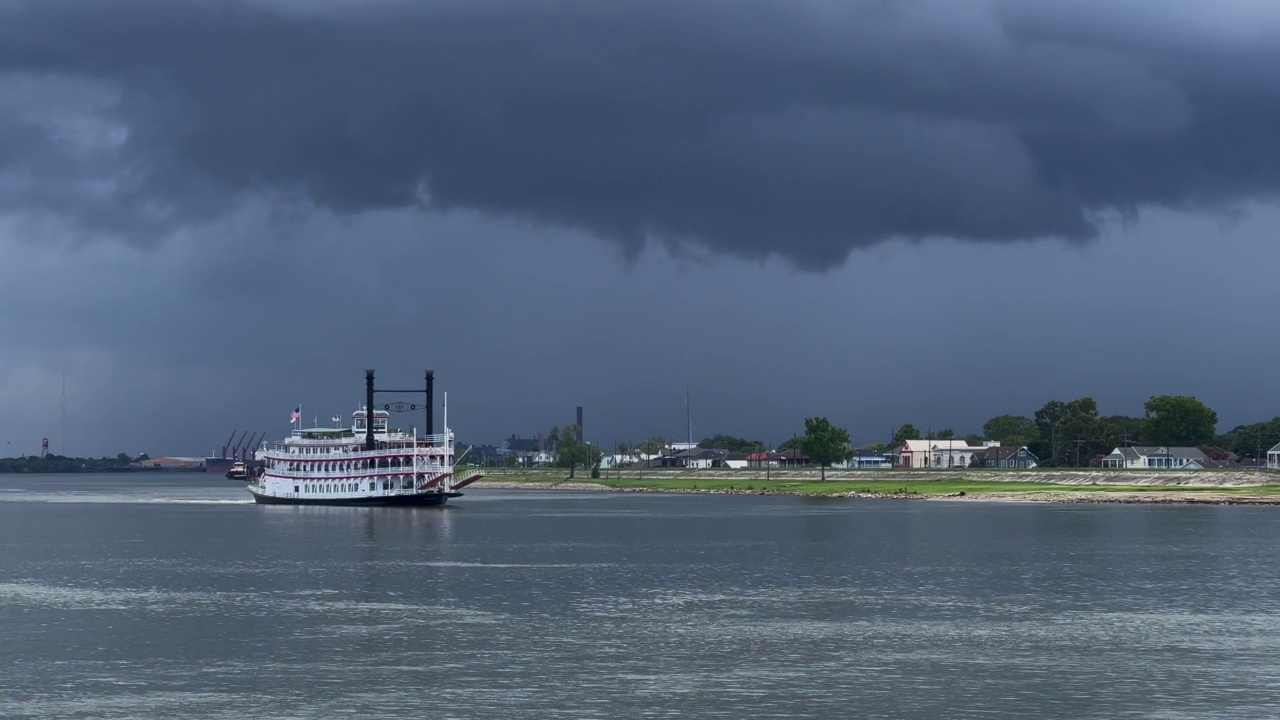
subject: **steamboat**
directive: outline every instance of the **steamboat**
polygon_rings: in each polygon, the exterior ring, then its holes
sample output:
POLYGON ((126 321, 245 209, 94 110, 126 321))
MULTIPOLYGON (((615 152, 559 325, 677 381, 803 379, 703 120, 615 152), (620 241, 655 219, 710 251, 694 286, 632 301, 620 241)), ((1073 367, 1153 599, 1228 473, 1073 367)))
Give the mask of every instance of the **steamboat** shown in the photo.
MULTIPOLYGON (((366 371, 366 403, 351 415, 352 424, 345 428, 301 428, 300 408, 291 413, 291 420, 299 424, 288 438, 270 444, 258 454, 263 464, 246 488, 259 504, 407 506, 444 505, 449 499, 462 496, 461 489, 484 476, 478 471, 459 477, 455 475, 454 435, 448 424, 447 392, 444 399, 443 432, 433 433, 433 372, 426 371, 426 434, 406 433, 389 427, 391 404, 380 410, 374 405, 373 370, 366 371)), ((424 392, 391 390, 378 392, 424 392)), ((398 410, 406 404, 395 403, 398 410)))

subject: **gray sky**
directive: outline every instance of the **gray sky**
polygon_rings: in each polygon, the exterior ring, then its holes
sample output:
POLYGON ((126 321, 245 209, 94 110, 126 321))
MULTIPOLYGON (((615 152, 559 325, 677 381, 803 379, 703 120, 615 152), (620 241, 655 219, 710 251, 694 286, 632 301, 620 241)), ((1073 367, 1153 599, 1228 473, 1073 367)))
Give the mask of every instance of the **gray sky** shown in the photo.
POLYGON ((570 422, 584 404, 588 437, 602 442, 684 434, 684 383, 692 385, 695 436, 727 432, 778 442, 798 430, 805 415, 826 414, 864 441, 882 440, 900 422, 968 432, 1000 412, 1030 414, 1047 400, 1093 395, 1105 413, 1137 414, 1151 393, 1193 393, 1219 410, 1222 428, 1273 416, 1270 268, 1280 261, 1273 239, 1280 168, 1280 6, 1267 3, 965 1, 755 2, 236 2, 0 0, 0 394, 2 454, 35 451, 42 435, 59 451, 61 376, 67 374, 68 452, 200 454, 217 448, 234 427, 286 434, 288 410, 300 402, 307 417, 350 413, 362 394, 362 368, 373 365, 386 385, 418 385, 423 367, 434 367, 462 439, 489 442, 570 422))

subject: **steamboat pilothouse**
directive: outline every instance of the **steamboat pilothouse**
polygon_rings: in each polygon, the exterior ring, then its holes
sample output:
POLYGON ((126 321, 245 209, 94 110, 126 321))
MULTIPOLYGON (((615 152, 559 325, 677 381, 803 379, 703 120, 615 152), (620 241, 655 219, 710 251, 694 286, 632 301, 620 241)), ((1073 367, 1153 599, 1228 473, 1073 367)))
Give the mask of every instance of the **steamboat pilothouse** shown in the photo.
MULTIPOLYGON (((366 404, 352 414, 352 425, 347 428, 296 428, 290 437, 274 443, 259 453, 264 467, 247 488, 257 503, 319 505, 443 505, 448 499, 461 496, 461 489, 484 476, 477 471, 460 478, 455 475, 454 435, 448 426, 447 393, 444 404, 444 433, 433 434, 433 372, 426 372, 426 434, 406 433, 389 427, 390 411, 374 406, 373 371, 366 371, 366 404)), ((300 425, 300 408, 290 415, 300 425)), ((419 392, 423 391, 378 391, 383 392, 419 392)), ((396 403, 397 410, 406 404, 396 403)))

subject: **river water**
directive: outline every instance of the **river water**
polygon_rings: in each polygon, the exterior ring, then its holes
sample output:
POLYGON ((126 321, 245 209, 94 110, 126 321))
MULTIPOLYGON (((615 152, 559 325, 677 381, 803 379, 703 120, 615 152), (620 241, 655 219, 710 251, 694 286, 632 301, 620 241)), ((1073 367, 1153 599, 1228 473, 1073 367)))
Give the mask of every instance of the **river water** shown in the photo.
POLYGON ((27 718, 1275 718, 1280 711, 1280 508, 1018 504, 492 490, 474 489, 445 509, 296 508, 253 505, 242 485, 212 475, 0 476, 0 718, 27 718))

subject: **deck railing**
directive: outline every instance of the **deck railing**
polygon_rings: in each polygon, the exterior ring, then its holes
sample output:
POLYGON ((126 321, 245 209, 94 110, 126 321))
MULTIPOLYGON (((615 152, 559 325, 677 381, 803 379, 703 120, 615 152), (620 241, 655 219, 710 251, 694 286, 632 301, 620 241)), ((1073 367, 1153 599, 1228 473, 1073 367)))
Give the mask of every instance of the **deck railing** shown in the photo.
MULTIPOLYGON (((319 471, 304 471, 275 468, 266 471, 276 477, 295 479, 366 478, 376 478, 396 476, 410 476, 414 474, 414 468, 410 466, 400 467, 345 470, 319 471)), ((446 472, 448 468, 438 465, 429 465, 416 470, 419 476, 436 474, 446 472)))

